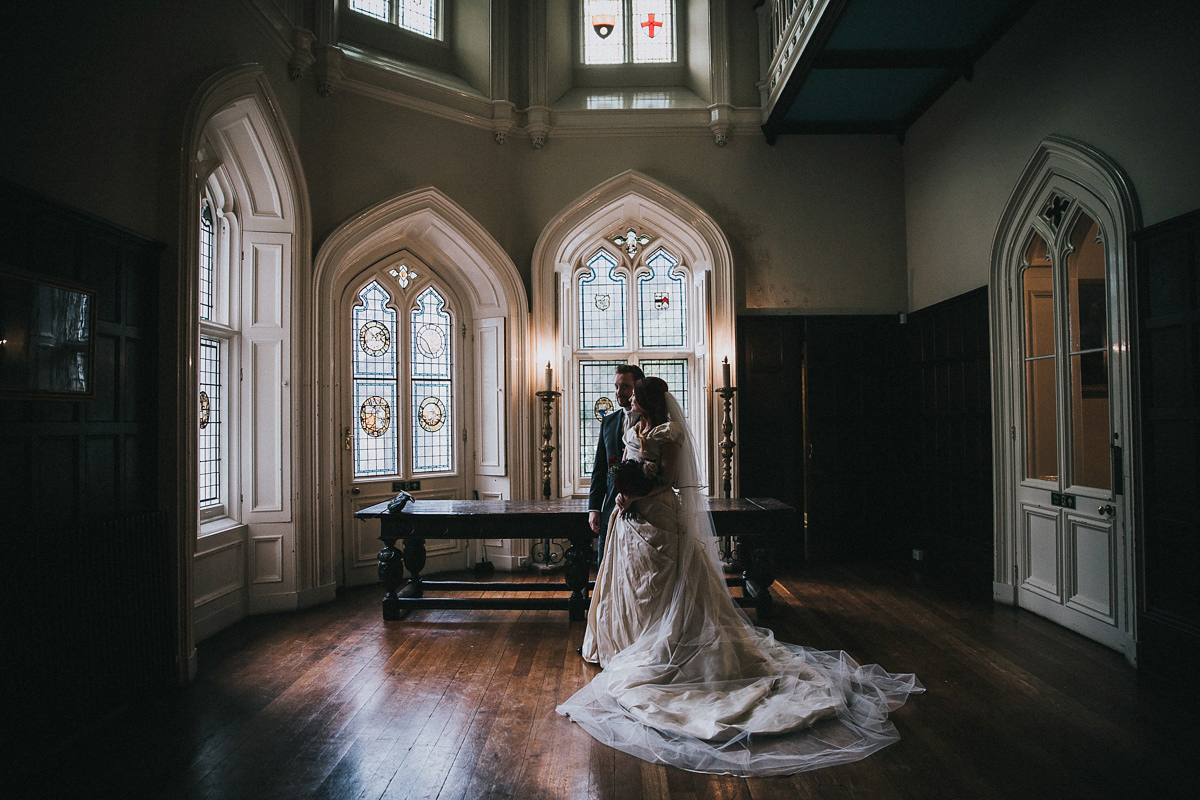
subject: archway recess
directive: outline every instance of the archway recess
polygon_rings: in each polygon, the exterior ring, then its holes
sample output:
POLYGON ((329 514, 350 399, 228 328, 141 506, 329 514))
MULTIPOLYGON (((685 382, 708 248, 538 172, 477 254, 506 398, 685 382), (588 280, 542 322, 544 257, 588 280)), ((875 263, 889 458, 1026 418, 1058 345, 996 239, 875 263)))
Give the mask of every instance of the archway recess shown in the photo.
POLYGON ((306 482, 309 458, 304 437, 296 435, 298 421, 310 416, 308 396, 290 387, 306 385, 309 362, 306 339, 295 332, 307 329, 304 300, 309 282, 310 211, 304 173, 278 102, 261 65, 225 69, 205 81, 195 93, 184 116, 179 211, 178 270, 164 281, 176 299, 174 341, 177 368, 168 392, 175 422, 170 500, 178 522, 178 613, 180 678, 185 681, 195 675, 196 606, 239 594, 239 608, 228 607, 206 622, 208 631, 241 614, 294 608, 333 598, 333 587, 320 585, 319 553, 307 521, 313 517, 308 493, 294 491, 306 482), (201 198, 211 177, 224 187, 224 210, 234 222, 235 237, 230 241, 231 292, 240 295, 242 312, 254 309, 264 324, 237 339, 235 356, 249 375, 237 394, 238 437, 232 458, 238 508, 220 534, 206 537, 201 548, 198 504, 197 365, 200 338, 199 273, 201 198), (207 560, 204 585, 197 586, 197 560, 207 560), (248 284, 270 287, 269 296, 245 289, 248 284))
MULTIPOLYGON (((319 412, 313 418, 312 438, 316 442, 317 510, 318 537, 330 555, 330 580, 339 580, 333 569, 341 536, 344 482, 340 475, 342 431, 347 424, 338 350, 340 312, 337 304, 347 283, 369 267, 402 252, 412 253, 441 277, 462 302, 473 329, 467 332, 467 342, 498 341, 499 351, 494 351, 498 384, 484 394, 478 374, 471 400, 472 413, 477 424, 481 414, 499 424, 482 427, 499 433, 493 449, 473 440, 477 458, 467 487, 483 497, 522 499, 529 497, 534 466, 530 450, 519 445, 529 437, 528 404, 514 401, 530 392, 527 369, 528 303, 523 283, 510 257, 481 225, 449 197, 431 186, 384 200, 344 221, 324 242, 315 258, 312 339, 317 368, 312 394, 319 412)), ((517 558, 507 552, 496 554, 502 568, 517 558)), ((482 426, 470 426, 473 438, 482 426)), ((476 353, 476 360, 489 357, 487 353, 476 353)))
POLYGON ((1135 559, 1138 441, 1134 433, 1129 235, 1142 224, 1134 190, 1118 166, 1099 151, 1071 139, 1052 135, 1041 143, 1026 166, 1001 217, 993 243, 990 288, 992 343, 994 479, 994 599, 1027 608, 1125 653, 1131 663, 1135 658, 1135 559), (1080 344, 1082 338, 1095 340, 1095 345, 1080 344))
MULTIPOLYGON (((534 248, 532 265, 533 339, 530 345, 534 371, 548 362, 560 366, 570 362, 571 354, 564 328, 564 290, 585 255, 600 242, 610 242, 631 228, 649 231, 673 244, 695 280, 701 321, 697 328, 698 387, 704 394, 705 402, 697 404, 703 428, 696 433, 707 436, 707 473, 711 490, 719 481, 720 410, 712 390, 721 383, 721 360, 728 359, 732 373, 736 375, 736 352, 732 253, 726 235, 706 211, 690 199, 640 172, 628 169, 583 194, 547 223, 534 248)), ((571 493, 569 467, 565 458, 560 458, 557 476, 560 494, 571 493)), ((559 452, 564 453, 579 445, 569 437, 559 452)), ((737 468, 733 470, 733 495, 738 495, 737 468)), ((530 448, 537 448, 541 442, 529 441, 530 448)))

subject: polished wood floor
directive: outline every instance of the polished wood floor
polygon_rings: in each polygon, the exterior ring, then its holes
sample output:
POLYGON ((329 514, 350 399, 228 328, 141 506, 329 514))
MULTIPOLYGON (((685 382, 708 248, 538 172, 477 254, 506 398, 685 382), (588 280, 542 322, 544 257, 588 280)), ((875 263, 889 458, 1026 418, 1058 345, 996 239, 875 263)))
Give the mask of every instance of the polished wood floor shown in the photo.
POLYGON ((828 649, 845 649, 861 661, 918 674, 928 689, 892 715, 902 741, 863 761, 785 778, 742 779, 701 775, 644 763, 600 745, 553 709, 594 674, 576 655, 585 627, 554 611, 417 611, 401 622, 381 622, 377 587, 350 590, 334 604, 297 613, 250 618, 199 646, 200 678, 188 689, 128 706, 97 723, 68 725, 52 764, 37 767, 34 796, 193 798, 618 798, 1009 798, 1200 797, 1195 707, 1180 706, 1162 687, 1146 685, 1121 656, 1026 612, 955 594, 907 572, 883 568, 836 568, 782 578, 773 628, 781 639, 828 649))

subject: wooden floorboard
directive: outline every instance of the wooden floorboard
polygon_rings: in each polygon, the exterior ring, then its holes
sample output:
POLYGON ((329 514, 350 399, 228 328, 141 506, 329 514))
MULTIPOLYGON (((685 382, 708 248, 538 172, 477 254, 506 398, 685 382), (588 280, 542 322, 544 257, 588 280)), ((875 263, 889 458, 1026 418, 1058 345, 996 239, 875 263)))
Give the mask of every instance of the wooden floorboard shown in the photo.
MULTIPOLYGON (((434 800, 490 798, 791 800, 795 798, 1163 798, 1200 796, 1195 701, 1169 696, 1160 684, 1145 684, 1120 655, 1027 612, 955 594, 908 571, 881 567, 808 569, 780 579, 772 628, 781 640, 846 651, 860 662, 916 673, 928 689, 892 715, 902 740, 861 762, 786 777, 751 779, 701 775, 643 762, 600 745, 553 709, 597 673, 576 654, 585 626, 553 610, 411 610, 402 621, 382 622, 378 587, 353 588, 327 607, 246 619, 198 646, 200 677, 186 689, 128 704, 103 719, 74 719, 57 732, 62 748, 27 760, 15 775, 20 797, 93 796, 208 799, 335 798, 434 800)), ((496 579, 543 581, 532 573, 496 579)))

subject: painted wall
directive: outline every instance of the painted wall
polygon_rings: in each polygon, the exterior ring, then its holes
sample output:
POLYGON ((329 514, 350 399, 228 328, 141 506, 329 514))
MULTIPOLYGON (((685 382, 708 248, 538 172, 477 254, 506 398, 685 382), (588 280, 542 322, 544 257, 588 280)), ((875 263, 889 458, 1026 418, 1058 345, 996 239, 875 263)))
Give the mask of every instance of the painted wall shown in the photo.
POLYGON ((22 109, 0 126, 0 176, 171 245, 177 240, 175 212, 182 114, 197 84, 223 67, 254 62, 264 64, 298 148, 312 196, 314 247, 346 217, 380 200, 419 187, 436 186, 461 204, 503 245, 528 281, 533 246, 544 225, 565 205, 610 176, 633 167, 677 189, 709 211, 729 236, 734 254, 740 307, 762 312, 893 312, 905 307, 903 178, 899 145, 890 137, 791 137, 769 148, 757 134, 732 136, 728 147, 716 148, 710 136, 551 138, 537 151, 518 135, 497 146, 490 133, 345 91, 320 98, 311 75, 289 82, 283 59, 246 3, 229 0, 173 4, 135 0, 113 4, 68 3, 68 11, 51 19, 32 3, 11 11, 16 36, 6 53, 18 70, 0 89, 5 109, 22 109))
POLYGON ((1145 224, 1152 224, 1200 207, 1200 108, 1194 88, 1200 84, 1200 63, 1195 46, 1200 39, 1200 3, 1171 0, 1100 0, 1083 4, 1066 0, 1042 0, 977 63, 973 81, 960 81, 910 129, 903 149, 910 309, 918 309, 989 283, 990 249, 998 220, 1021 172, 1041 140, 1051 133, 1078 139, 1107 154, 1126 171, 1139 198, 1145 224))

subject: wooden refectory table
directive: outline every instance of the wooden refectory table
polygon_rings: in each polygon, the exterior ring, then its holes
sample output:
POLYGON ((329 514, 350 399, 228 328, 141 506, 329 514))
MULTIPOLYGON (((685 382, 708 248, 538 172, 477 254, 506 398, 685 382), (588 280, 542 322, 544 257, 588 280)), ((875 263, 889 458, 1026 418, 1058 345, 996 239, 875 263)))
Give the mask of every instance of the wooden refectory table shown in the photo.
MULTIPOLYGON (((567 609, 571 620, 585 620, 588 605, 589 573, 594 554, 585 497, 539 501, 459 500, 413 500, 398 511, 389 511, 387 500, 354 513, 358 519, 379 518, 384 546, 378 556, 378 572, 384 588, 383 619, 397 620, 405 608, 517 609, 542 608, 567 609), (563 582, 443 581, 423 579, 427 539, 567 539, 571 542, 565 554, 563 582), (569 598, 558 596, 507 598, 425 597, 425 588, 482 592, 570 592, 569 598), (405 583, 404 569, 411 575, 405 583)), ((728 585, 743 587, 742 605, 753 606, 760 619, 769 617, 773 601, 769 588, 774 581, 775 538, 794 529, 794 508, 772 498, 708 498, 718 537, 732 537, 737 543, 737 555, 744 568, 741 576, 726 577, 728 585)))

